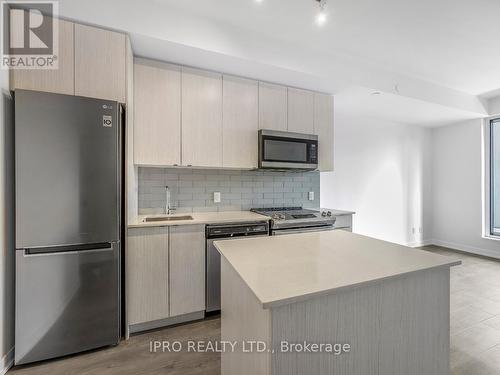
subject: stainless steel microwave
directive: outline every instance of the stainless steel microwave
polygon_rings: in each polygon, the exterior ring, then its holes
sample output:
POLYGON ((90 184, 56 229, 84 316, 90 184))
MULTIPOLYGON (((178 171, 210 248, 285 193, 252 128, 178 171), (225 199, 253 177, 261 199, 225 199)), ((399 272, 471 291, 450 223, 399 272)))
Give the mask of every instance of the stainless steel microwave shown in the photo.
POLYGON ((268 130, 259 130, 259 168, 264 169, 301 170, 316 170, 318 167, 318 136, 314 135, 288 132, 268 130))

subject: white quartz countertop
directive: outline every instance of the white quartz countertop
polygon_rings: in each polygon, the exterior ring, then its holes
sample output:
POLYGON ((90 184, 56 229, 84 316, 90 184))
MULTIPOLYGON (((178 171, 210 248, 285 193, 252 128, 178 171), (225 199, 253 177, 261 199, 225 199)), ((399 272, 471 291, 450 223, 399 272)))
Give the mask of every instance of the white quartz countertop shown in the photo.
POLYGON ((192 213, 165 215, 139 215, 135 221, 128 224, 128 228, 152 227, 180 225, 211 224, 245 222, 265 221, 270 219, 269 217, 248 211, 228 211, 224 212, 214 212, 192 213), (169 216, 173 217, 180 216, 191 216, 194 220, 154 221, 156 222, 144 222, 145 217, 153 217, 156 216, 169 216))
POLYGON ((320 232, 267 237, 259 237, 230 241, 215 242, 215 246, 253 292, 264 308, 268 308, 301 301, 317 296, 343 291, 358 286, 377 282, 411 273, 442 267, 449 267, 461 264, 459 260, 343 231, 326 231, 320 232))

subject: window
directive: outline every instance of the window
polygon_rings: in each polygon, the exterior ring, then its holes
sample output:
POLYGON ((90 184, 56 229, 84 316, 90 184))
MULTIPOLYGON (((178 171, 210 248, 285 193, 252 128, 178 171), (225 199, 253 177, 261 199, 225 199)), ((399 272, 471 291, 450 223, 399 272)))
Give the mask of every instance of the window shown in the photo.
POLYGON ((500 118, 490 120, 490 234, 493 235, 500 236, 500 118))

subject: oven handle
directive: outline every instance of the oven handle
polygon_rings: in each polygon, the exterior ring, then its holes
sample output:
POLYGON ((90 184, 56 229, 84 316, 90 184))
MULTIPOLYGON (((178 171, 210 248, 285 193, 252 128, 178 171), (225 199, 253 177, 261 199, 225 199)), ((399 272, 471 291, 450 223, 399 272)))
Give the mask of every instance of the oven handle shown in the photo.
POLYGON ((334 230, 335 228, 332 226, 326 226, 324 227, 318 227, 300 228, 290 229, 274 230, 272 233, 273 237, 275 235, 284 235, 288 234, 305 233, 318 232, 334 230))

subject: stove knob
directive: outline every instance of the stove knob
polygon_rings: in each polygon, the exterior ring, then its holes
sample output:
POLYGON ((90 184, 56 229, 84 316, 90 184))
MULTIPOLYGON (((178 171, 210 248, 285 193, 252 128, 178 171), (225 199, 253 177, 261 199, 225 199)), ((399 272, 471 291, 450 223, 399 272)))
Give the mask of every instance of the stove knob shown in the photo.
POLYGON ((327 215, 327 214, 324 210, 321 214, 322 217, 326 217, 327 215))
POLYGON ((331 217, 332 216, 332 212, 330 211, 328 211, 327 214, 328 217, 331 217))

